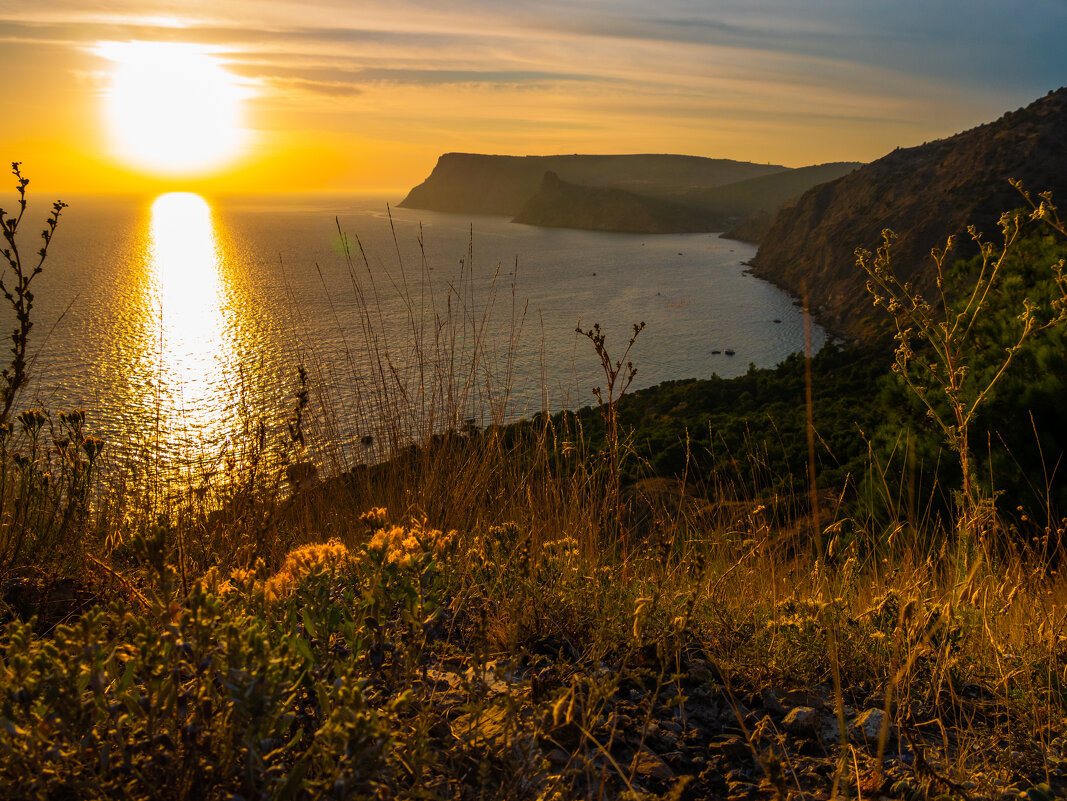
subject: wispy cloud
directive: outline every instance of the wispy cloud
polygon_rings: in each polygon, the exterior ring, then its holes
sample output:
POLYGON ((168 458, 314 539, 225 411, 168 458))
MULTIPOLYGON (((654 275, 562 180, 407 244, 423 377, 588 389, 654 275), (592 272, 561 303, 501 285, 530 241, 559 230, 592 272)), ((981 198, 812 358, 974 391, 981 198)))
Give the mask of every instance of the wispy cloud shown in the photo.
POLYGON ((594 76, 529 70, 491 70, 375 67, 349 68, 334 66, 294 66, 278 63, 260 54, 253 56, 242 54, 231 60, 229 67, 232 72, 248 78, 294 84, 299 82, 318 92, 319 85, 357 88, 371 84, 432 86, 449 85, 518 85, 603 80, 594 76))
MULTIPOLYGON (((58 64, 71 75, 98 76, 104 67, 92 54, 97 41, 187 42, 205 46, 234 74, 258 90, 253 117, 264 130, 279 128, 307 139, 309 130, 342 139, 355 130, 368 139, 413 147, 513 150, 677 150, 788 163, 875 157, 889 149, 952 133, 1025 103, 1064 82, 1067 64, 1061 33, 1067 29, 1067 4, 1061 0, 1028 0, 1025 6, 989 0, 605 0, 526 0, 521 5, 492 0, 394 0, 388 4, 366 0, 49 0, 48 4, 0 0, 0 73, 9 74, 16 61, 51 59, 50 67, 19 73, 55 76, 58 64)), ((78 84, 79 91, 100 92, 97 77, 78 84)))
POLYGON ((202 3, 92 3, 58 0, 42 8, 21 3, 0 3, 4 39, 82 42, 117 38, 208 43, 238 51, 249 49, 266 54, 353 58, 365 69, 394 73, 380 79, 408 83, 515 83, 586 79, 595 74, 635 78, 627 51, 632 48, 660 55, 657 74, 684 76, 728 52, 758 79, 768 64, 789 59, 788 74, 803 82, 829 62, 842 69, 835 79, 848 86, 852 67, 883 72, 888 80, 921 81, 1006 92, 1050 88, 1067 73, 1067 56, 1059 38, 1067 26, 1067 5, 1060 0, 1033 0, 1023 8, 990 0, 898 0, 892 3, 849 0, 720 0, 663 0, 654 4, 632 0, 569 2, 543 0, 512 7, 492 0, 460 0, 442 9, 438 4, 401 2, 385 8, 380 4, 329 1, 254 3, 243 0, 223 4, 202 3), (588 69, 587 53, 598 55, 598 69, 588 69))

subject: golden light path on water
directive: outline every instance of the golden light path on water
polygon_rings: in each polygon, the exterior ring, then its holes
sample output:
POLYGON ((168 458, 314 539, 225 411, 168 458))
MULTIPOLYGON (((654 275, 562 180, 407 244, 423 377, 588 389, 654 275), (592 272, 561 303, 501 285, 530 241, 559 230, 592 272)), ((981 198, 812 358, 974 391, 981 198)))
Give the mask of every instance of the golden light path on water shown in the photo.
POLYGON ((146 355, 155 376, 155 420, 159 441, 168 443, 169 461, 188 463, 203 459, 206 445, 223 442, 239 425, 232 407, 224 397, 234 390, 236 350, 224 282, 225 265, 208 202, 198 195, 189 193, 168 193, 157 198, 151 207, 147 261, 149 301, 142 308, 154 316, 155 336, 149 339, 153 352, 146 355))
POLYGON ((798 313, 787 296, 745 274, 738 262, 752 254, 742 246, 705 235, 671 236, 656 240, 598 233, 516 227, 501 218, 480 220, 488 255, 470 260, 472 228, 449 215, 429 215, 428 256, 422 240, 422 212, 399 212, 400 233, 375 200, 232 199, 210 204, 198 195, 176 194, 146 200, 80 203, 41 278, 41 311, 56 330, 37 368, 38 396, 47 408, 84 408, 123 480, 175 495, 205 486, 222 490, 253 473, 256 481, 274 481, 284 458, 314 461, 322 474, 338 473, 386 456, 395 439, 422 425, 428 408, 433 426, 448 424, 442 403, 452 404, 461 418, 488 418, 485 397, 508 398, 508 418, 588 403, 596 372, 574 333, 575 322, 648 320, 650 333, 634 356, 646 384, 735 367, 711 349, 732 345, 744 361, 772 365, 803 343, 798 313), (511 279, 517 281, 521 329, 524 296, 542 319, 540 332, 528 320, 519 342, 514 308, 493 300, 511 279), (289 429, 304 366, 311 400, 302 421, 307 444, 294 442, 289 429), (353 264, 337 254, 338 220, 370 258, 353 264), (515 253, 538 256, 519 278, 497 277, 515 253), (467 375, 463 356, 476 353, 479 373, 467 375), (404 272, 400 260, 429 268, 404 272))

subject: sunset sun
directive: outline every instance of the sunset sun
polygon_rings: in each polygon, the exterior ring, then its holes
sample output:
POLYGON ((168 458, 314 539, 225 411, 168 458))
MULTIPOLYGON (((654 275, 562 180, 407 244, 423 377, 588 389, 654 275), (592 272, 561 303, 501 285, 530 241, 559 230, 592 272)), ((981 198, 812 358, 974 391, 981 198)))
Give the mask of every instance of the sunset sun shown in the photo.
POLYGON ((159 174, 184 174, 204 172, 221 167, 239 155, 246 137, 242 124, 242 101, 247 93, 213 56, 196 46, 170 43, 111 43, 100 44, 96 51, 113 63, 105 106, 115 152, 121 160, 139 168, 159 174))

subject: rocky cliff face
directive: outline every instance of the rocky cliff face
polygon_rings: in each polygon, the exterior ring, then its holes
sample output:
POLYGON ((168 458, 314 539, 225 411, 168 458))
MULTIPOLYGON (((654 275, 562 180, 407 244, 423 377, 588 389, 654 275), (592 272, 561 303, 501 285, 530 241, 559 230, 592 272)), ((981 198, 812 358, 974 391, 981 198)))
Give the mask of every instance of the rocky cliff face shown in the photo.
POLYGON ((458 213, 502 215, 512 216, 518 212, 529 197, 536 191, 544 172, 533 169, 520 158, 502 157, 486 157, 473 154, 442 154, 428 179, 411 190, 399 206, 413 208, 458 213))
POLYGON ((735 240, 753 244, 759 244, 770 230, 775 215, 771 212, 759 211, 750 215, 744 219, 728 228, 720 237, 735 240))
POLYGON ((1067 87, 990 123, 954 136, 912 148, 899 149, 870 164, 829 183, 815 187, 778 212, 753 261, 753 272, 799 296, 806 292, 817 318, 832 331, 851 339, 863 339, 884 330, 886 322, 879 310, 875 310, 865 289, 866 276, 856 265, 854 251, 858 246, 872 251, 880 244, 882 229, 892 228, 899 236, 891 255, 896 271, 930 297, 933 286, 932 247, 942 247, 950 234, 965 234, 967 225, 974 224, 992 241, 1000 235, 996 225, 1001 213, 1024 203, 1008 179, 1019 178, 1032 193, 1049 190, 1062 202, 1067 202, 1067 87))
POLYGON ((750 217, 766 216, 765 229, 769 227, 770 219, 780 206, 798 197, 812 187, 838 178, 862 166, 859 162, 835 162, 792 169, 723 186, 688 191, 670 199, 720 216, 730 226, 738 225, 750 217))

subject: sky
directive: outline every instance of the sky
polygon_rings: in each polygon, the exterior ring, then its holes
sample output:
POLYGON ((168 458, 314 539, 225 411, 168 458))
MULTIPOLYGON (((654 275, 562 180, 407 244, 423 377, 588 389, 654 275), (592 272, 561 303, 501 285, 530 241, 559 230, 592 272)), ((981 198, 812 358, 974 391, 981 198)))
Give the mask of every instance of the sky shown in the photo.
POLYGON ((987 122, 1067 83, 1067 1, 1031 0, 1025 4, 971 0, 564 0, 491 1, 229 0, 167 2, 74 0, 0 1, 0 162, 21 161, 35 188, 67 192, 144 193, 173 188, 220 192, 323 192, 402 193, 429 175, 440 153, 457 151, 507 154, 604 153, 679 153, 796 166, 833 161, 871 161, 898 146, 913 146, 987 122), (143 53, 194 55, 173 61, 181 80, 158 80, 143 53), (220 113, 226 120, 213 129, 208 122, 220 113))

